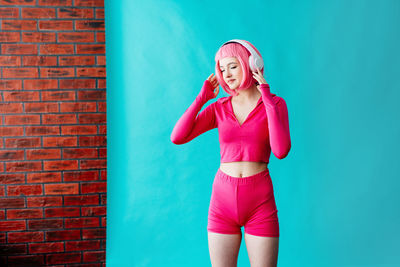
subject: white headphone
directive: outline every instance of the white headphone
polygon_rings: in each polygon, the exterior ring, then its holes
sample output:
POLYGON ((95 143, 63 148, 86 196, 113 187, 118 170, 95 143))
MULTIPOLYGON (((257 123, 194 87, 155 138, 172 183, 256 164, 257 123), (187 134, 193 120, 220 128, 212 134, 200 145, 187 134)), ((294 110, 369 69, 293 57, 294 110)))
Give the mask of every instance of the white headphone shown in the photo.
POLYGON ((249 44, 242 40, 238 39, 232 39, 232 40, 225 42, 221 47, 226 44, 228 43, 235 42, 240 44, 244 46, 250 53, 249 60, 249 64, 250 68, 253 72, 257 71, 257 68, 262 69, 264 65, 263 60, 260 56, 249 44))

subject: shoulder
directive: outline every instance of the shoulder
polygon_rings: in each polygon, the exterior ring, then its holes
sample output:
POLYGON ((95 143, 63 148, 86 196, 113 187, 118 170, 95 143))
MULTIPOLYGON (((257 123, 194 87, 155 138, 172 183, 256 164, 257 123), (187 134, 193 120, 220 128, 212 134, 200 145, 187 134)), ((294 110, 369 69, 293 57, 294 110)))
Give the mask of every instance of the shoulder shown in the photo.
POLYGON ((277 95, 273 93, 271 93, 272 96, 275 103, 275 104, 286 105, 286 103, 283 97, 277 95))

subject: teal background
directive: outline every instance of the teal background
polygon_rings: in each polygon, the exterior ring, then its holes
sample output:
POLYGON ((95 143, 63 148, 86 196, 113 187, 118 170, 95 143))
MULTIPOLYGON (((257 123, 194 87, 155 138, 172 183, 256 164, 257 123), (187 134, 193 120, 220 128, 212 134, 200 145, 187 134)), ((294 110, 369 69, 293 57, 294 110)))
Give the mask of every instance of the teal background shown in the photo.
MULTIPOLYGON (((243 1, 106 1, 107 112, 108 158, 107 230, 106 266, 210 266, 206 226, 212 182, 220 160, 217 128, 212 130, 183 145, 174 145, 169 138, 175 124, 200 91, 203 82, 214 70, 214 55, 223 42, 235 38, 248 40, 258 48, 265 61, 265 77, 273 92, 285 99, 288 107, 292 146, 290 154, 281 161, 272 154, 269 166, 274 187, 281 233, 278 266, 304 266, 385 267, 400 266, 399 240, 400 212, 399 138, 400 90, 399 72, 400 22, 400 1, 335 0, 325 1, 252 1, 252 5, 245 5, 243 1)), ((243 236, 237 266, 250 266, 243 236)), ((221 88, 218 98, 228 95, 221 88)))

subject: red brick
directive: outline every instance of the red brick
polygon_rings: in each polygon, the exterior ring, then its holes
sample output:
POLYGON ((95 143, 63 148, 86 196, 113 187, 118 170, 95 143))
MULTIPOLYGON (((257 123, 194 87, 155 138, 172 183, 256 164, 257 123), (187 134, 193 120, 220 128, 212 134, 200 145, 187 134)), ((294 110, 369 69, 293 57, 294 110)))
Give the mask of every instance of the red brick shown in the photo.
POLYGON ((101 159, 99 160, 81 160, 81 161, 80 165, 81 169, 90 169, 97 168, 95 169, 104 168, 108 167, 106 165, 106 160, 101 160, 101 159))
POLYGON ((41 253, 60 252, 64 252, 64 246, 63 242, 47 242, 45 243, 35 243, 29 244, 29 252, 30 254, 37 253, 41 253))
POLYGON ((63 227, 63 219, 42 219, 38 220, 29 220, 28 223, 28 229, 31 230, 36 230, 55 229, 62 229, 63 227))
POLYGON ((31 160, 50 159, 60 159, 61 157, 61 150, 59 149, 27 149, 26 152, 26 159, 31 160))
POLYGON ((24 8, 21 8, 21 14, 22 18, 54 18, 56 17, 56 13, 55 8, 42 8, 44 7, 38 8, 33 8, 28 7, 24 8))
POLYGON ((36 30, 37 26, 37 21, 33 20, 2 20, 2 30, 19 30, 17 31, 24 30, 36 30))
POLYGON ((40 71, 40 76, 45 78, 52 77, 66 78, 75 76, 75 72, 73 68, 58 68, 54 67, 52 68, 41 68, 40 71))
POLYGON ((102 192, 106 192, 107 190, 107 183, 105 182, 83 182, 85 183, 81 183, 81 190, 82 194, 97 193, 102 192))
POLYGON ((61 208, 45 208, 45 216, 46 218, 55 217, 75 217, 80 216, 80 212, 79 208, 63 207, 61 208))
POLYGON ((22 150, 0 150, 0 161, 13 160, 23 160, 24 158, 24 151, 22 150))
POLYGON ((3 0, 0 2, 2 6, 3 5, 26 5, 31 6, 35 5, 35 1, 19 0, 11 0, 13 1, 7 0, 3 0))
MULTIPOLYGON (((54 135, 58 135, 60 134, 59 127, 57 126, 26 126, 25 128, 27 137, 28 136, 39 136, 54 135)), ((42 138, 45 139, 45 138, 46 137, 42 138)))
POLYGON ((77 206, 94 205, 98 205, 99 203, 99 197, 96 193, 96 195, 86 195, 68 196, 64 196, 64 205, 67 206, 77 206))
POLYGON ((104 54, 105 52, 105 44, 77 44, 76 47, 76 53, 79 54, 104 54))
MULTIPOLYGON (((8 220, 6 221, 0 221, 0 231, 19 231, 26 230, 26 225, 25 221, 19 220, 14 221, 8 220)), ((1 200, 0 202, 1 204, 1 200)))
POLYGON ((39 147, 40 145, 40 138, 32 138, 26 137, 28 138, 24 138, 20 137, 22 138, 7 138, 6 140, 5 147, 10 148, 20 148, 35 147, 39 147))
POLYGON ((58 8, 58 18, 70 18, 74 19, 79 18, 93 18, 94 14, 93 9, 86 8, 88 9, 80 8, 58 8))
MULTIPOLYGON (((23 102, 30 101, 38 101, 39 99, 39 92, 31 92, 23 91, 19 92, 4 92, 3 94, 5 102, 6 101, 25 101, 23 102)), ((23 116, 22 114, 21 116, 23 116)))
POLYGON ((93 262, 104 261, 105 259, 105 252, 103 251, 85 251, 87 252, 83 252, 83 261, 86 262, 93 262))
POLYGON ((43 146, 46 147, 64 147, 77 146, 77 137, 43 137, 43 146))
POLYGON ((18 208, 25 207, 24 199, 22 198, 17 198, 10 197, 6 198, 0 198, 0 208, 18 208))
POLYGON ((105 206, 102 206, 98 207, 81 207, 82 215, 83 216, 105 216, 106 214, 106 208, 105 206))
POLYGON ((9 172, 21 172, 34 171, 38 171, 42 170, 42 166, 41 162, 35 161, 29 161, 31 162, 26 161, 23 161, 19 162, 6 162, 6 171, 9 172))
MULTIPOLYGON (((5 18, 19 18, 19 8, 11 7, 1 7, 0 10, 0 17, 4 19, 5 18)), ((1 3, 1 5, 6 5, 3 3, 1 3)), ((2 2, 4 2, 3 0, 2 2)))
POLYGON ((59 264, 76 263, 80 263, 81 261, 81 253, 59 253, 55 254, 47 254, 46 257, 46 262, 49 264, 59 264))
POLYGON ((35 124, 40 124, 40 115, 5 115, 4 118, 4 124, 7 125, 16 125, 35 124))
MULTIPOLYGON (((49 103, 45 102, 47 103, 25 103, 25 112, 28 113, 51 113, 58 112, 58 103, 49 103)), ((43 94, 42 97, 43 99, 43 94)))
POLYGON ((73 54, 74 52, 74 48, 72 44, 41 44, 40 47, 40 53, 43 54, 53 54, 51 55, 58 54, 73 54))
POLYGON ((41 172, 39 173, 28 173, 27 176, 27 183, 49 183, 60 182, 61 180, 61 173, 59 172, 41 172))
POLYGON ((37 90, 54 89, 58 89, 58 83, 57 79, 39 79, 31 80, 27 79, 25 80, 24 81, 24 89, 27 90, 37 90))
POLYGON ((76 27, 75 25, 76 30, 99 30, 104 31, 105 29, 105 25, 104 20, 78 20, 80 21, 76 21, 76 27))
POLYGON ((29 67, 24 67, 22 68, 3 68, 3 77, 12 78, 38 78, 38 68, 34 67, 33 68, 29 67))
POLYGON ((59 90, 61 91, 42 91, 42 100, 45 101, 70 101, 75 100, 75 92, 73 91, 59 90))
POLYGON ((47 196, 43 197, 27 197, 27 207, 47 207, 62 206, 63 201, 62 200, 62 196, 47 196))
POLYGON ((104 8, 102 9, 96 9, 96 18, 99 19, 103 19, 105 18, 104 13, 104 8))
POLYGON ((60 80, 60 89, 74 89, 78 88, 83 89, 95 89, 96 87, 96 80, 94 79, 69 79, 65 80, 60 80))
POLYGON ((59 33, 58 34, 58 42, 61 43, 69 43, 73 42, 74 43, 78 43, 82 42, 84 43, 95 42, 94 33, 92 32, 69 32, 67 33, 61 32, 59 33))
POLYGON ((65 171, 64 174, 64 181, 68 182, 69 181, 94 181, 99 179, 98 171, 79 171, 71 172, 65 171))
POLYGON ((0 184, 18 184, 25 183, 25 179, 24 174, 20 173, 9 173, 11 174, 6 173, 4 174, 0 174, 0 184))
MULTIPOLYGON (((21 64, 20 56, 0 56, 0 66, 20 66, 21 64)), ((1 39, 1 32, 0 34, 0 41, 1 39)), ((18 41, 17 39, 16 41, 18 41)))
POLYGON ((12 256, 8 256, 8 265, 11 266, 44 266, 44 255, 36 254, 37 255, 32 255, 12 256))
MULTIPOLYGON (((98 158, 98 149, 96 148, 65 148, 64 150, 63 148, 63 153, 62 158, 67 159, 89 158, 98 158)), ((1 159, 1 155, 0 153, 0 157, 1 159)))
POLYGON ((77 251, 92 250, 96 250, 100 249, 100 240, 85 240, 83 241, 66 241, 65 244, 65 251, 77 251))
POLYGON ((71 219, 66 218, 65 221, 65 228, 80 228, 95 227, 99 227, 99 218, 97 217, 91 217, 89 218, 69 218, 71 219))
POLYGON ((43 218, 43 210, 39 208, 34 209, 30 209, 27 208, 23 209, 8 209, 7 212, 7 220, 10 219, 24 219, 39 218, 43 218))
POLYGON ((30 231, 28 232, 9 232, 8 235, 8 242, 10 243, 14 243, 33 242, 40 242, 44 241, 44 233, 41 231, 30 231))
POLYGON ((39 6, 71 6, 72 4, 72 0, 39 0, 38 3, 39 6))
POLYGON ((79 138, 79 144, 82 146, 107 146, 107 141, 106 136, 82 136, 80 137, 79 138))
POLYGON ((87 6, 100 7, 104 7, 104 0, 75 0, 74 5, 77 6, 87 6))
POLYGON ((73 30, 73 21, 61 20, 50 20, 46 21, 39 21, 39 30, 73 30))
POLYGON ((78 162, 75 160, 60 160, 56 161, 45 161, 44 164, 44 170, 70 170, 77 169, 78 162))
POLYGON ((83 90, 78 92, 78 99, 81 100, 105 100, 106 96, 106 91, 104 90, 83 90))
POLYGON ((92 102, 75 102, 71 103, 60 103, 60 112, 66 113, 69 112, 96 112, 96 103, 92 102))
POLYGON ((97 126, 85 125, 81 125, 83 126, 63 126, 61 127, 62 131, 62 135, 83 135, 96 134, 97 132, 97 126))
MULTIPOLYGON (((22 81, 20 80, 1 80, 0 78, 0 89, 3 90, 21 90, 22 88, 22 81)), ((3 75, 4 77, 4 74, 3 75)))
POLYGON ((103 42, 104 44, 105 40, 105 32, 97 32, 96 35, 96 41, 99 42, 103 42))
POLYGON ((77 183, 66 183, 62 184, 46 184, 44 185, 45 189, 45 194, 48 195, 52 195, 71 194, 78 194, 79 192, 79 184, 77 183))
POLYGON ((81 230, 77 229, 79 230, 62 230, 50 231, 46 231, 46 241, 72 240, 76 240, 81 239, 81 230))
POLYGON ((27 252, 27 248, 26 244, 1 244, 0 247, 0 255, 6 255, 11 256, 9 255, 26 254, 27 252))
POLYGON ((104 228, 98 228, 96 229, 82 229, 82 238, 85 239, 94 239, 105 238, 106 236, 106 229, 104 228))
POLYGON ((23 61, 22 65, 25 66, 57 66, 57 56, 23 56, 23 61))
POLYGON ((10 196, 18 196, 23 195, 27 196, 34 195, 41 195, 43 194, 42 185, 9 185, 7 188, 7 195, 10 196))

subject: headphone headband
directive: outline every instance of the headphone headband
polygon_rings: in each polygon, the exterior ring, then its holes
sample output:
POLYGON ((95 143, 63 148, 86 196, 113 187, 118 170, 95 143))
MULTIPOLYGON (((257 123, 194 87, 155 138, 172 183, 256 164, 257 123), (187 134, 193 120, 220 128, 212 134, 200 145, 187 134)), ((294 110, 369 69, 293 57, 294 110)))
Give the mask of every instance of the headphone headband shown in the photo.
POLYGON ((242 45, 250 52, 249 63, 250 68, 252 71, 256 71, 256 68, 258 68, 262 69, 264 66, 263 60, 259 54, 246 42, 243 40, 237 39, 233 39, 224 43, 221 47, 226 44, 235 42, 238 43, 242 45))

